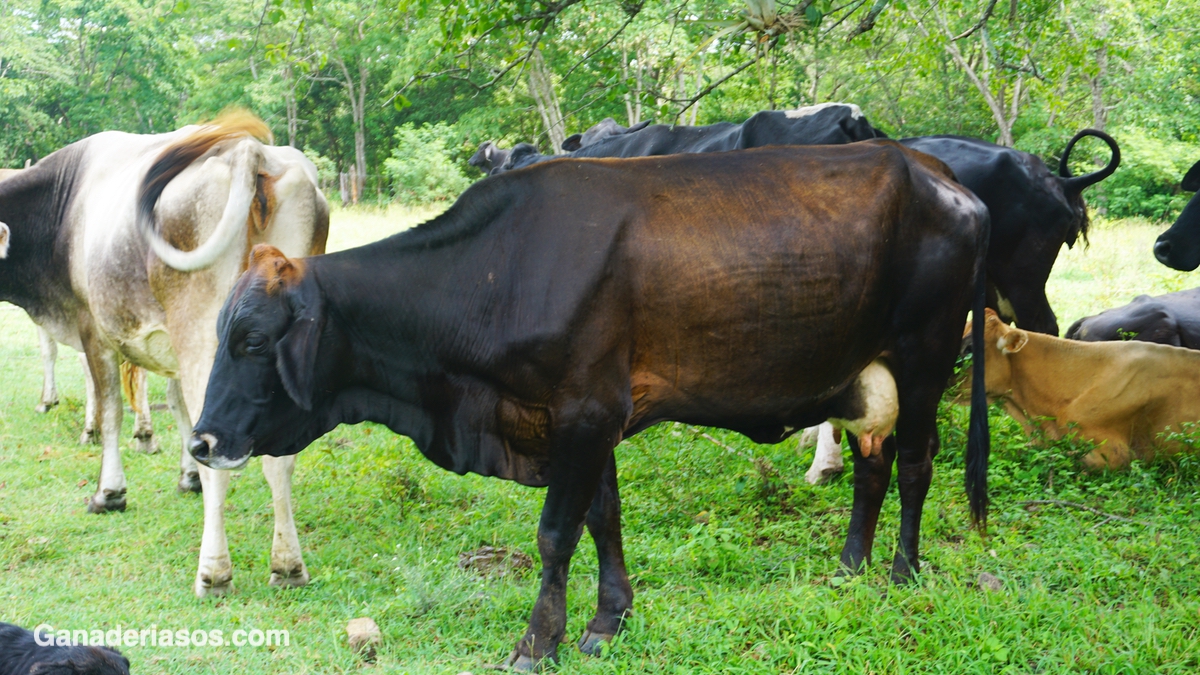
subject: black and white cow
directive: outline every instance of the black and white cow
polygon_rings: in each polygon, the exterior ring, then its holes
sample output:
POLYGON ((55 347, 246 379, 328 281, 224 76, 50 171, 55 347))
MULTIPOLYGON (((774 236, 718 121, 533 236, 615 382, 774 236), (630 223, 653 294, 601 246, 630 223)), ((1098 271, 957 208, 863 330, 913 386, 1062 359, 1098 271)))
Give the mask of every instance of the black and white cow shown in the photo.
MULTIPOLYGON (((1192 271, 1200 266, 1200 198, 1193 196, 1180 215, 1168 230, 1157 238, 1153 250, 1156 259, 1162 264, 1171 268, 1183 271, 1192 271)), ((1181 182, 1180 190, 1194 192, 1200 191, 1200 162, 1196 162, 1188 171, 1181 182)))
MULTIPOLYGON (((168 388, 168 401, 183 437, 190 436, 192 414, 201 411, 208 374, 216 351, 216 318, 221 301, 245 266, 250 246, 266 241, 300 256, 324 251, 329 213, 312 164, 297 149, 266 146, 256 138, 270 136, 264 123, 244 112, 158 136, 105 132, 67 146, 16 176, 0 181, 0 220, 7 224, 8 256, 0 265, 0 299, 20 306, 57 340, 84 352, 95 388, 96 420, 104 454, 97 488, 87 508, 95 514, 125 507, 126 484, 118 445, 122 414, 119 366, 125 360, 177 381, 168 388)), ((180 489, 193 489, 197 481, 203 485, 205 527, 195 587, 198 596, 228 590, 232 572, 224 528, 224 503, 230 475, 198 466, 186 451, 182 453, 180 489)), ((264 462, 263 468, 274 494, 276 528, 272 553, 272 583, 298 585, 307 581, 290 505, 292 460, 264 462)))

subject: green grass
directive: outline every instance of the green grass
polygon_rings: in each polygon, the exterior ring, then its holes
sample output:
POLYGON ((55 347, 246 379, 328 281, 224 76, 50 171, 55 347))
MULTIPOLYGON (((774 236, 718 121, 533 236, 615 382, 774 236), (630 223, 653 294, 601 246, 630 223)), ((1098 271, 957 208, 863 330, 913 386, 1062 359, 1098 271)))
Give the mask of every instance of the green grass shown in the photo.
MULTIPOLYGON (((586 658, 564 644, 560 673, 1196 673, 1200 667, 1200 506, 1200 460, 1184 457, 1118 474, 1083 475, 1075 459, 1086 448, 1067 442, 1032 448, 1012 421, 993 409, 992 521, 987 541, 970 529, 961 483, 967 409, 948 405, 942 409, 943 442, 922 524, 924 572, 917 584, 897 589, 885 581, 899 522, 894 486, 882 514, 873 563, 864 575, 841 585, 833 578, 852 499, 850 475, 815 489, 802 480, 812 453, 796 454, 794 442, 758 447, 731 433, 712 432, 733 454, 680 425, 662 424, 622 444, 617 450, 624 501, 625 547, 636 593, 635 614, 607 657, 586 658), (1140 522, 1125 522, 1054 506, 1027 509, 1021 501, 1050 498, 1083 503, 1140 522), (1004 590, 990 593, 974 585, 981 571, 1000 577, 1004 590)), ((266 586, 272 523, 269 491, 255 463, 232 481, 227 518, 236 592, 224 599, 197 601, 191 593, 202 523, 199 497, 176 495, 175 429, 165 410, 154 414, 166 451, 155 457, 126 452, 130 509, 123 514, 88 516, 84 504, 98 473, 98 452, 76 444, 82 423, 82 380, 78 363, 66 353, 58 365, 64 403, 46 416, 33 413, 41 385, 34 329, 19 309, 0 305, 0 407, 0 621, 69 628, 289 629, 291 645, 277 648, 125 648, 136 673, 460 673, 503 660, 523 630, 537 590, 536 573, 487 580, 457 569, 457 554, 491 543, 536 555, 535 529, 543 492, 495 480, 454 476, 424 460, 409 441, 373 424, 339 428, 299 456, 295 501, 301 540, 313 579, 308 587, 285 592, 266 586), (344 625, 358 615, 374 617, 385 635, 377 666, 364 666, 345 646, 344 625)), ((1190 282, 1153 262, 1148 245, 1161 228, 1132 222, 1100 222, 1091 247, 1063 254, 1049 289, 1062 325, 1143 292, 1177 290, 1190 282)), ((595 551, 585 535, 571 571, 569 635, 576 640, 593 611, 596 573, 595 551)), ((377 238, 415 219, 402 210, 386 214, 335 212, 330 249, 377 238)), ((152 377, 152 401, 163 402, 163 380, 152 377)))

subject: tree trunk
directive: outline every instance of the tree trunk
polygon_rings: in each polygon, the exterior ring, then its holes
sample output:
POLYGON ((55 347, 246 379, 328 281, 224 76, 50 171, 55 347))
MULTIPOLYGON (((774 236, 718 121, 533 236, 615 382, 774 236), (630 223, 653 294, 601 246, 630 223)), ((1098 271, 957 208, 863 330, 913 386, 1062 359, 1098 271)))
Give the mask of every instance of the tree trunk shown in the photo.
POLYGON ((359 76, 357 84, 343 58, 336 57, 335 62, 343 73, 343 85, 346 91, 350 104, 354 129, 355 151, 355 167, 356 171, 352 172, 351 203, 357 204, 359 195, 361 195, 366 173, 365 142, 365 94, 368 74, 365 64, 360 64, 358 68, 359 76))
POLYGON ((298 108, 295 93, 297 83, 291 65, 287 64, 285 71, 285 77, 290 83, 285 99, 288 140, 288 145, 292 147, 296 147, 296 137, 298 129, 298 108))
MULTIPOLYGON (((702 52, 699 59, 696 74, 696 93, 697 97, 703 91, 704 85, 704 81, 703 77, 704 71, 704 63, 706 54, 702 52)), ((696 126, 697 122, 698 112, 701 103, 701 99, 697 99, 692 105, 690 123, 691 126, 696 126)))
POLYGON ((1108 49, 1106 44, 1103 44, 1094 51, 1098 68, 1096 76, 1088 78, 1092 96, 1093 128, 1104 132, 1106 126, 1108 110, 1104 102, 1104 79, 1107 73, 1108 57, 1108 49))
MULTIPOLYGON (((990 78, 991 66, 988 56, 987 33, 986 26, 977 31, 981 41, 981 55, 979 68, 974 67, 961 53, 941 13, 935 12, 945 41, 944 48, 958 66, 962 69, 988 105, 999 131, 997 142, 1001 146, 1012 147, 1014 143, 1012 132, 1019 110, 1019 104, 1023 81, 1023 73, 1017 78, 1011 103, 1011 112, 1005 110, 1004 99, 1004 87, 1001 83, 998 97, 992 92, 990 78)), ((918 27, 924 35, 929 36, 923 23, 917 20, 918 27)), ((1028 55, 1023 62, 1028 66, 1028 55)))
POLYGON ((565 127, 560 105, 555 92, 552 73, 546 64, 540 49, 535 49, 529 59, 528 82, 529 91, 535 101, 538 111, 541 116, 555 155, 563 152, 561 145, 565 139, 565 127))

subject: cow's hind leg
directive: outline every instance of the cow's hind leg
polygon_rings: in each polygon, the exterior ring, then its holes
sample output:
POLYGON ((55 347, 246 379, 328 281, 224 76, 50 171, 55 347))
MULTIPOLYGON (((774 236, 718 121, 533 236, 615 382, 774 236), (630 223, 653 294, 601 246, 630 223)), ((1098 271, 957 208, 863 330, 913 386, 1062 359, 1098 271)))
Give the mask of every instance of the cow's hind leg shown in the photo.
POLYGON ((847 538, 841 554, 841 566, 845 572, 856 574, 862 571, 865 564, 869 564, 877 526, 879 513, 889 485, 896 448, 893 438, 884 439, 882 453, 864 457, 859 451, 858 438, 847 432, 854 468, 854 496, 847 538))
POLYGON ((566 631, 566 593, 569 564, 583 529, 585 516, 594 500, 598 484, 620 435, 621 423, 608 421, 598 410, 589 414, 563 414, 558 419, 576 421, 565 428, 560 427, 553 432, 549 485, 539 524, 538 545, 542 561, 542 582, 527 630, 508 659, 507 665, 518 670, 531 670, 541 667, 546 659, 557 660, 557 648, 566 631))
POLYGON ((96 431, 101 440, 102 448, 102 460, 98 489, 87 504, 89 512, 123 511, 126 506, 126 482, 119 447, 120 434, 123 411, 119 370, 119 358, 116 353, 100 345, 97 340, 84 338, 84 346, 87 351, 87 361, 94 386, 96 413, 96 431))
POLYGON ((281 457, 262 456, 263 472, 272 491, 275 520, 274 535, 270 561, 271 573, 269 584, 273 586, 296 587, 307 585, 309 578, 309 574, 304 563, 293 516, 291 501, 291 489, 296 457, 292 455, 281 457))
POLYGON ((57 356, 57 343, 44 328, 38 325, 39 348, 43 369, 43 388, 39 404, 34 408, 37 413, 45 413, 60 402, 56 388, 55 367, 57 356))
POLYGON ((133 437, 138 450, 147 454, 155 454, 160 450, 154 435, 148 393, 147 373, 144 369, 127 362, 122 364, 121 369, 122 384, 135 417, 133 437))
POLYGON ((632 608, 633 592, 629 580, 623 555, 620 518, 621 514, 615 456, 609 459, 586 518, 587 527, 595 542, 598 556, 599 570, 598 598, 596 615, 588 624, 585 632, 579 643, 580 651, 589 654, 598 654, 603 643, 610 641, 620 629, 623 621, 632 608))
MULTIPOLYGON (((827 482, 844 471, 844 464, 841 445, 835 438, 833 425, 828 422, 824 422, 815 428, 817 439, 813 462, 805 477, 807 482, 813 485, 819 485, 827 482)), ((809 430, 805 430, 806 436, 809 430)))
POLYGON ((927 384, 911 392, 900 394, 900 414, 903 421, 895 436, 897 451, 897 478, 901 504, 900 536, 892 567, 891 578, 894 583, 908 582, 919 570, 919 539, 923 505, 932 480, 932 461, 939 448, 936 420, 937 407, 943 387, 927 384))
POLYGON ((181 383, 178 379, 169 379, 167 389, 167 401, 182 439, 180 466, 180 476, 176 489, 181 493, 193 492, 197 493, 201 492, 202 487, 197 463, 188 450, 187 445, 192 433, 192 426, 189 413, 183 395, 181 383))

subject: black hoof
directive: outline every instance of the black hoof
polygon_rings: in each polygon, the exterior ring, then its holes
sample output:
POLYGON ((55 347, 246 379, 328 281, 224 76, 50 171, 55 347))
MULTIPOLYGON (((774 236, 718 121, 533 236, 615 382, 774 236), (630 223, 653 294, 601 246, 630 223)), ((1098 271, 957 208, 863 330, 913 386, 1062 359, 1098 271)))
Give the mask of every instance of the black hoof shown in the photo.
POLYGON ((550 664, 556 659, 552 654, 537 661, 533 657, 519 654, 515 649, 503 665, 502 669, 520 672, 541 672, 547 669, 550 664))
POLYGON ((578 644, 578 648, 582 653, 593 656, 600 656, 604 645, 611 642, 616 635, 609 633, 594 632, 590 630, 586 630, 578 644))

